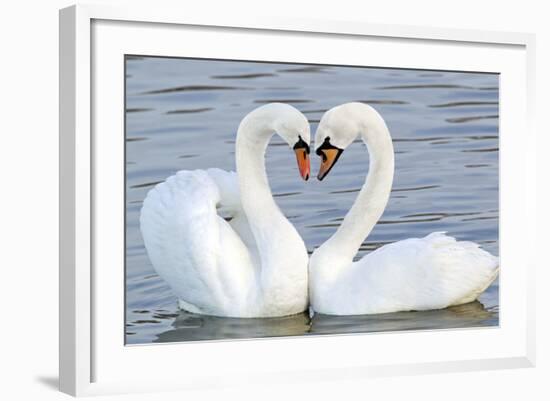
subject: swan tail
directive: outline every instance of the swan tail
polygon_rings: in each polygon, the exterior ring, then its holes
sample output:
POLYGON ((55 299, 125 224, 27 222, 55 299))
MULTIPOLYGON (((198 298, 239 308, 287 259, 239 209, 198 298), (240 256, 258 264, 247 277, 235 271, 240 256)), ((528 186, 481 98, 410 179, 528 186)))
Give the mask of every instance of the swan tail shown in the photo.
POLYGON ((445 306, 457 305, 473 301, 490 286, 497 276, 499 271, 499 258, 484 250, 476 243, 468 241, 458 241, 442 232, 435 232, 422 239, 426 242, 427 258, 427 263, 433 276, 433 284, 445 306))

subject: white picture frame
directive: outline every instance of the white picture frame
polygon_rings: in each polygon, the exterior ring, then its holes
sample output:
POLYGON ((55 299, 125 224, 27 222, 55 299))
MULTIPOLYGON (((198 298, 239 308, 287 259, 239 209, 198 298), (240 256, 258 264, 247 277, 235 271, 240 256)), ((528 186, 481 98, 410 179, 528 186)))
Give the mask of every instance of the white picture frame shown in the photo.
MULTIPOLYGON (((197 389, 227 386, 350 378, 535 366, 534 316, 534 287, 535 253, 528 251, 534 246, 535 204, 535 133, 531 124, 534 107, 534 36, 529 34, 383 25, 344 21, 295 20, 291 18, 260 18, 243 16, 238 20, 212 15, 189 15, 181 10, 78 5, 60 11, 60 390, 73 395, 86 395, 179 389, 197 389), (120 75, 123 53, 181 56, 217 55, 221 58, 229 57, 233 42, 258 40, 254 35, 275 46, 263 46, 264 50, 272 49, 272 61, 328 62, 330 57, 339 57, 340 63, 365 63, 363 56, 350 54, 355 45, 368 46, 376 66, 446 69, 501 72, 501 256, 501 325, 497 328, 271 339, 125 347, 120 317, 123 271, 118 248, 123 207, 116 201, 107 204, 101 201, 109 193, 123 190, 118 173, 104 179, 121 161, 120 123, 123 113, 122 103, 98 102, 99 98, 115 94, 113 101, 121 98, 120 83, 110 69, 120 75), (321 56, 318 45, 338 39, 340 51, 321 56), (194 34, 193 41, 201 43, 201 49, 184 48, 178 39, 194 34), (297 52, 291 43, 299 40, 311 42, 309 53, 297 52), (222 352, 225 358, 214 366, 200 361, 211 361, 222 352), (400 51, 379 51, 380 44, 400 51), (407 57, 413 47, 418 58, 407 57), (99 130, 113 135, 93 136, 99 130), (113 228, 106 231, 106 221, 113 223, 113 228), (114 247, 106 249, 102 244, 109 241, 114 247), (219 34, 228 40, 222 46, 219 34), (430 57, 436 48, 440 57, 430 57), (288 41, 278 48, 277 41, 288 41), (461 62, 454 60, 463 54, 461 62)), ((266 59, 257 48, 258 60, 266 59)))

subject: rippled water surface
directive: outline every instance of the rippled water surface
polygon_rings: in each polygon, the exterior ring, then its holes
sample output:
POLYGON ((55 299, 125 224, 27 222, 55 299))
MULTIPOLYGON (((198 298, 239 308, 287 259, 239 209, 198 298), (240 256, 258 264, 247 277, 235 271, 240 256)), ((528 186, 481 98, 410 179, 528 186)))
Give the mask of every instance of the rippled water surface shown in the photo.
MULTIPOLYGON (((234 142, 239 121, 252 109, 262 104, 277 101, 292 104, 307 116, 314 132, 323 112, 336 105, 351 101, 360 101, 373 105, 385 119, 392 134, 396 155, 396 170, 391 199, 382 218, 361 248, 358 258, 384 244, 411 237, 420 237, 435 231, 445 231, 459 239, 475 241, 488 251, 498 256, 498 76, 493 74, 261 63, 138 57, 128 57, 126 63, 126 334, 127 344, 140 343, 313 334, 325 334, 489 326, 498 325, 498 280, 483 294, 478 302, 438 311, 396 313, 371 316, 335 317, 305 314, 275 319, 232 319, 200 316, 178 311, 172 291, 155 273, 148 259, 138 227, 139 212, 146 193, 157 183, 179 170, 215 167, 234 171, 234 142)), ((368 154, 359 142, 348 148, 326 180, 303 182, 299 177, 293 153, 275 136, 267 151, 267 170, 273 192, 280 207, 301 234, 310 252, 327 239, 340 223, 364 181, 368 166, 368 154)), ((312 170, 319 168, 315 155, 312 159, 312 170)))

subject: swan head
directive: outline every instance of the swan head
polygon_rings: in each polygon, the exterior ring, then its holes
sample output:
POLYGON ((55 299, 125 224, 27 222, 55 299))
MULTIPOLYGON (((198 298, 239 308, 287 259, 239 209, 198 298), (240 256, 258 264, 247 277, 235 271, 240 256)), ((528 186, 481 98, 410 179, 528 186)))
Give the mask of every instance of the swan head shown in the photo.
POLYGON ((357 102, 352 102, 337 106, 325 112, 318 126, 315 137, 315 153, 321 157, 321 163, 318 175, 318 180, 323 180, 338 160, 342 153, 363 131, 369 134, 369 132, 375 133, 379 131, 377 127, 383 121, 378 113, 370 106, 366 104, 357 102))
POLYGON ((306 117, 299 111, 290 105, 278 103, 268 105, 277 110, 276 117, 273 123, 273 129, 290 147, 295 153, 299 171, 302 178, 307 181, 310 175, 310 161, 309 157, 310 149, 309 144, 311 139, 310 134, 310 126, 306 117))
POLYGON ((353 117, 353 107, 349 107, 355 103, 348 103, 333 108, 325 112, 318 126, 315 137, 315 144, 316 154, 321 157, 321 162, 319 172, 317 178, 323 180, 338 160, 344 150, 355 140, 359 133, 359 128, 357 123, 357 119, 353 117))

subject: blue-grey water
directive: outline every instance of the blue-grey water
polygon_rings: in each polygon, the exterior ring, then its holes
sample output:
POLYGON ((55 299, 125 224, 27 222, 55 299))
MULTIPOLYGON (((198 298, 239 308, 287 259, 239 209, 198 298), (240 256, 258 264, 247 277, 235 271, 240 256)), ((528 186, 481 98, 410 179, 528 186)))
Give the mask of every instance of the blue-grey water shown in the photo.
MULTIPOLYGON (((304 314, 276 319, 235 319, 201 316, 179 311, 172 291, 155 273, 144 248, 138 222, 142 200, 151 188, 179 170, 215 167, 234 171, 234 151, 236 130, 241 119, 256 106, 273 101, 289 103, 301 110, 309 119, 313 134, 324 111, 336 105, 351 101, 362 101, 375 107, 386 120, 394 141, 396 166, 392 195, 384 215, 361 248, 358 258, 384 244, 407 238, 424 236, 434 231, 445 231, 459 239, 474 241, 493 254, 498 255, 498 75, 490 74, 390 69, 139 57, 128 57, 126 63, 126 337, 128 344, 157 342, 407 330, 489 326, 498 325, 498 280, 476 302, 439 311, 393 313, 380 315, 337 317, 304 314)), ((356 143, 349 147, 323 183, 314 179, 304 183, 298 175, 293 152, 278 137, 274 137, 267 151, 267 171, 276 201, 302 236, 310 253, 332 234, 353 202, 368 170, 368 157, 364 145, 356 143)), ((312 173, 318 169, 318 158, 312 154, 312 173)))

